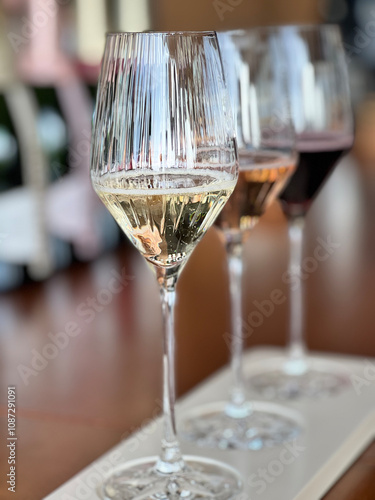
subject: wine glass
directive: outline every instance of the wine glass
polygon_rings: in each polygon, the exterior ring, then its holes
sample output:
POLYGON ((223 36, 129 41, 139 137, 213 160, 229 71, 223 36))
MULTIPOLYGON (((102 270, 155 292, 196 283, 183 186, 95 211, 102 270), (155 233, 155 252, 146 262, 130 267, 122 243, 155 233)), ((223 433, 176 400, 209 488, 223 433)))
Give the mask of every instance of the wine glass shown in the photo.
POLYGON ((242 363, 242 355, 246 324, 242 319, 242 261, 243 245, 252 230, 269 205, 277 196, 293 173, 297 159, 295 148, 295 134, 290 116, 286 77, 283 73, 283 61, 277 43, 276 32, 259 29, 257 31, 241 30, 219 33, 219 41, 236 121, 240 168, 239 179, 233 194, 216 221, 227 250, 231 303, 231 332, 230 336, 232 383, 229 401, 196 408, 181 424, 180 431, 183 436, 199 445, 224 449, 248 449, 257 450, 279 444, 296 437, 300 430, 299 425, 293 414, 280 406, 247 401, 242 363))
POLYGON ((251 387, 263 395, 273 398, 291 399, 303 396, 311 397, 330 396, 336 393, 348 384, 348 377, 344 370, 336 364, 317 359, 313 360, 307 354, 304 337, 304 284, 301 271, 305 217, 313 201, 337 162, 350 148, 353 142, 353 122, 350 99, 346 61, 339 28, 334 25, 317 25, 315 26, 284 26, 279 28, 278 38, 285 54, 288 71, 288 85, 290 90, 292 117, 297 135, 297 148, 299 152, 299 162, 296 170, 287 186, 280 195, 281 204, 289 225, 290 255, 289 269, 290 283, 290 340, 288 357, 277 360, 271 359, 268 365, 263 363, 258 373, 250 378, 251 387))
POLYGON ((238 175, 237 148, 217 38, 215 32, 150 32, 146 33, 112 33, 107 36, 94 116, 91 164, 91 176, 95 191, 123 230, 154 270, 160 289, 164 323, 163 386, 164 428, 160 456, 125 463, 111 474, 100 489, 105 499, 161 498, 186 499, 205 498, 225 500, 237 494, 243 486, 237 472, 223 463, 197 457, 182 457, 176 434, 174 403, 175 399, 174 376, 174 307, 176 298, 175 285, 181 270, 198 242, 212 224, 235 187, 238 175))

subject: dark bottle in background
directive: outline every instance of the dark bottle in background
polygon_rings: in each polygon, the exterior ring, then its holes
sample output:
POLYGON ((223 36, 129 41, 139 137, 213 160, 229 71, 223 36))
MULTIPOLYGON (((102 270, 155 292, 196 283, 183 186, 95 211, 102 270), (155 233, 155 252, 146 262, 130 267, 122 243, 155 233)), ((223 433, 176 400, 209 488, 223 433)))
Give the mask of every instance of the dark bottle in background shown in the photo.
POLYGON ((47 170, 45 174, 48 180, 44 202, 44 217, 48 233, 54 268, 63 268, 69 265, 72 259, 71 244, 55 228, 59 226, 59 219, 52 224, 49 197, 50 186, 59 181, 69 172, 68 153, 69 135, 62 108, 59 101, 58 88, 61 83, 68 80, 72 75, 71 67, 67 58, 59 49, 59 3, 53 3, 53 10, 51 3, 46 0, 26 0, 26 18, 30 20, 42 18, 42 12, 46 21, 38 26, 34 26, 34 31, 27 44, 21 46, 17 58, 17 66, 19 77, 28 88, 32 96, 36 112, 36 130, 39 144, 44 157, 41 165, 35 167, 47 170))
POLYGON ((0 193, 19 186, 22 184, 22 177, 18 142, 9 110, 7 102, 7 85, 3 83, 0 88, 0 193))
MULTIPOLYGON (((81 88, 81 100, 86 102, 85 111, 80 113, 80 127, 77 133, 81 138, 72 152, 71 161, 75 166, 79 161, 86 172, 89 180, 89 148, 91 140, 91 121, 94 108, 101 62, 105 44, 106 34, 110 29, 108 18, 106 0, 96 0, 93 4, 92 0, 76 0, 75 7, 75 25, 76 41, 74 50, 76 71, 84 88, 81 88)), ((114 248, 122 237, 122 233, 116 223, 108 212, 98 200, 96 196, 93 205, 97 230, 100 236, 100 246, 103 251, 114 248)), ((90 192, 93 192, 90 184, 90 192)))
POLYGON ((109 31, 106 1, 77 0, 74 4, 41 0, 24 0, 15 8, 8 8, 13 24, 1 28, 0 42, 0 290, 7 290, 19 285, 29 278, 38 280, 48 277, 55 269, 67 267, 74 259, 86 261, 95 258, 102 252, 117 246, 121 234, 115 222, 102 205, 92 189, 89 174, 91 131, 91 123, 99 71, 105 40, 105 32, 109 31), (62 50, 60 46, 66 33, 77 34, 70 39, 71 46, 62 50), (23 38, 23 19, 32 24, 30 37, 23 38), (9 32, 23 42, 16 46, 7 39, 9 32), (17 72, 8 69, 16 65, 17 72))
MULTIPOLYGON (((91 122, 93 103, 86 85, 79 76, 71 59, 60 48, 60 32, 61 8, 57 3, 53 5, 55 13, 41 29, 36 32, 19 58, 18 65, 21 77, 33 91, 38 107, 38 136, 48 164, 50 183, 46 197, 46 215, 48 231, 52 237, 56 268, 66 267, 74 257, 80 260, 89 260, 97 256, 107 245, 106 236, 109 227, 100 220, 100 214, 104 211, 92 189, 89 177, 89 156, 91 136, 91 122)), ((46 10, 50 2, 46 0, 28 0, 28 16, 31 20, 42 7, 46 10)), ((111 240, 111 247, 118 242, 117 236, 111 240)), ((95 4, 91 4, 91 11, 95 11, 95 4)))
MULTIPOLYGON (((7 198, 9 198, 9 192, 22 184, 22 178, 18 140, 13 125, 7 102, 7 83, 3 80, 0 84, 0 217, 7 218, 11 213, 12 207, 4 196, 8 192, 7 198)), ((6 241, 10 236, 7 229, 1 229, 3 225, 0 222, 0 291, 11 289, 21 284, 24 278, 24 270, 22 265, 12 262, 11 253, 6 251, 6 241)), ((3 67, 1 67, 2 76, 4 77, 3 67)))
POLYGON ((47 276, 51 271, 52 265, 44 214, 45 191, 47 183, 41 150, 39 146, 36 131, 36 111, 31 93, 16 77, 14 69, 14 58, 9 41, 6 37, 7 29, 4 17, 0 15, 0 290, 5 291, 22 284, 26 278, 41 279, 47 276))

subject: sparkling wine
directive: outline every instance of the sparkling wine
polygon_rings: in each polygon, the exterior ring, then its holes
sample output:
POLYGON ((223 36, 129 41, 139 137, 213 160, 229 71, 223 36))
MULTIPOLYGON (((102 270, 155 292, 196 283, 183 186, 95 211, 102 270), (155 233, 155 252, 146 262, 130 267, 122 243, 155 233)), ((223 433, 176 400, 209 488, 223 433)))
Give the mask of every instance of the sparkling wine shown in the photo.
POLYGON ((353 139, 351 135, 340 135, 331 133, 329 134, 305 134, 301 135, 298 141, 297 146, 300 156, 297 168, 290 181, 280 196, 282 203, 283 210, 287 216, 295 216, 304 215, 307 211, 320 188, 327 178, 340 157, 344 154, 351 148, 353 139))
POLYGON ((217 223, 224 232, 234 232, 245 231, 252 228, 259 218, 264 212, 269 204, 274 200, 287 181, 294 169, 295 165, 295 158, 280 153, 268 152, 260 152, 241 154, 241 151, 239 156, 240 164, 239 178, 235 190, 218 218, 217 223))
POLYGON ((95 178, 93 184, 98 195, 122 229, 145 258, 157 266, 172 267, 184 261, 193 250, 197 242, 211 225, 234 189, 235 180, 224 173, 205 170, 184 171, 171 169, 168 173, 156 173, 152 175, 134 172, 124 176, 107 175, 100 178, 100 185, 95 178))

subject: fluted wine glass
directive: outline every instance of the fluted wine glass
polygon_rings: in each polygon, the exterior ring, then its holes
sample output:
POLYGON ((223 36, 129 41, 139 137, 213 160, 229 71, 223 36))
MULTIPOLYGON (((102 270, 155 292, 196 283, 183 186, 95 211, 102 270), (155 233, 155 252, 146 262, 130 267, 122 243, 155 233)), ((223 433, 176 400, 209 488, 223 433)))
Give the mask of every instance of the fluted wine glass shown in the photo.
POLYGON ((284 187, 294 170, 297 159, 295 148, 295 134, 290 115, 286 76, 283 72, 283 60, 279 51, 275 32, 261 30, 239 30, 220 33, 219 37, 237 130, 240 168, 239 179, 233 194, 217 219, 217 223, 226 246, 230 285, 232 328, 231 334, 225 336, 231 347, 232 384, 229 401, 197 408, 182 424, 181 429, 183 436, 203 446, 215 447, 223 449, 248 449, 255 450, 276 445, 294 438, 299 432, 298 422, 282 407, 249 401, 246 394, 242 363, 243 342, 246 335, 246 322, 242 314, 242 261, 243 245, 268 206, 284 187))
POLYGON ((251 386, 265 396, 272 398, 293 399, 305 396, 310 397, 332 396, 348 385, 348 375, 343 368, 332 362, 312 358, 307 353, 304 336, 304 287, 302 263, 303 251, 303 231, 305 223, 305 217, 312 203, 337 162, 351 148, 353 141, 353 121, 351 108, 346 60, 339 27, 334 25, 316 25, 314 26, 283 26, 278 29, 278 42, 285 55, 287 67, 288 82, 291 98, 291 113, 297 136, 297 148, 299 152, 299 162, 290 182, 280 195, 281 204, 289 224, 290 258, 288 280, 290 284, 290 342, 287 357, 273 359, 259 367, 259 372, 250 379, 251 386))
POLYGON ((108 477, 100 490, 104 499, 186 499, 211 498, 221 500, 229 499, 241 490, 241 480, 236 471, 222 463, 202 458, 182 456, 176 434, 174 407, 174 323, 175 285, 181 270, 198 242, 213 222, 235 187, 238 175, 237 148, 216 34, 212 32, 153 32, 149 33, 114 33, 107 36, 94 115, 91 172, 94 189, 122 229, 153 269, 160 287, 164 323, 163 390, 164 431, 159 456, 123 464, 108 477))

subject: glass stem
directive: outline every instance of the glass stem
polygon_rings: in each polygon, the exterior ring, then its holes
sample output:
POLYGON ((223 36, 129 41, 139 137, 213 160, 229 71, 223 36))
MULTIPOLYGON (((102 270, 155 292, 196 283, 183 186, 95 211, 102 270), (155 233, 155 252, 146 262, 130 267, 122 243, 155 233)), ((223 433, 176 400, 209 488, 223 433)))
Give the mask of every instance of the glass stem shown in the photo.
POLYGON ((305 372, 307 368, 306 354, 306 350, 304 338, 304 286, 302 269, 303 237, 305 218, 302 216, 298 217, 288 218, 289 226, 288 230, 290 247, 289 274, 290 278, 290 330, 289 353, 289 359, 286 365, 286 369, 289 373, 298 375, 305 372))
POLYGON ((232 379, 231 398, 230 402, 227 406, 226 413, 230 416, 236 418, 242 418, 250 414, 250 409, 246 401, 246 397, 243 373, 243 344, 244 342, 242 330, 242 249, 243 247, 242 242, 232 242, 227 244, 227 250, 229 273, 229 282, 231 305, 231 327, 232 331, 231 340, 231 363, 232 379))
POLYGON ((160 288, 163 317, 163 420, 164 418, 163 427, 162 446, 161 453, 156 465, 156 470, 163 474, 174 473, 182 470, 185 465, 181 453, 176 433, 175 410, 175 349, 174 326, 174 312, 176 297, 175 287, 177 279, 177 270, 168 270, 161 268, 157 268, 157 276, 160 288))

